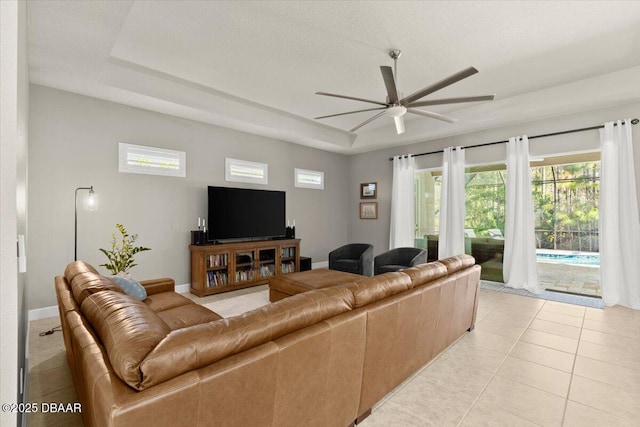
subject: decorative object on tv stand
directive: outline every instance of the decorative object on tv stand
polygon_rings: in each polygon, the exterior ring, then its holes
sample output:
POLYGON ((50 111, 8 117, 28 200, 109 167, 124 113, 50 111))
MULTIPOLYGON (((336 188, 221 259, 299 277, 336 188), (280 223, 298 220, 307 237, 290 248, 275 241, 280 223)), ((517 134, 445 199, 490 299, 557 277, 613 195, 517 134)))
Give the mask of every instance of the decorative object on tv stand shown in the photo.
POLYGON ((203 245, 207 243, 207 233, 206 229, 205 220, 198 216, 198 230, 191 230, 191 245, 203 245))
POLYGON ((377 182, 371 182, 369 183, 361 183, 360 186, 360 199, 376 199, 377 197, 377 182))
POLYGON ((114 276, 120 273, 127 273, 129 269, 137 265, 134 258, 137 253, 151 250, 150 248, 139 246, 133 246, 139 236, 136 234, 130 235, 122 224, 115 224, 116 227, 120 233, 121 242, 118 242, 116 233, 112 233, 112 245, 110 251, 100 248, 99 250, 108 258, 109 262, 99 265, 111 271, 114 276))
POLYGON ((84 205, 85 209, 89 211, 95 211, 97 208, 97 196, 94 191, 92 186, 88 187, 79 187, 75 190, 74 225, 74 261, 77 260, 77 203, 78 190, 89 190, 89 194, 85 200, 84 205))
POLYGON ((289 220, 287 220, 287 223, 285 236, 287 239, 291 239, 295 238, 295 220, 294 218, 291 225, 289 220))

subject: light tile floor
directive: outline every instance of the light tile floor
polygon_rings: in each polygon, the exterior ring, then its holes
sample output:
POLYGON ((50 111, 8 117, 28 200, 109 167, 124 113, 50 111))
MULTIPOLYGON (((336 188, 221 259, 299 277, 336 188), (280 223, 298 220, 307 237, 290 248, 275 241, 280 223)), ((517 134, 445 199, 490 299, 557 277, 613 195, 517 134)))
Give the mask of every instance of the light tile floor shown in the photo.
MULTIPOLYGON (((383 399, 360 425, 364 427, 392 426, 637 426, 640 418, 640 312, 620 307, 614 307, 601 310, 485 290, 481 290, 476 329, 464 336, 419 372, 383 399)), ((29 342, 30 369, 29 376, 29 402, 76 402, 76 397, 66 359, 61 332, 42 337, 37 334, 59 324, 57 317, 31 322, 29 342)), ((83 423, 77 414, 34 414, 28 417, 28 426, 79 426, 83 423)), ((196 299, 200 303, 231 297, 232 292, 219 296, 196 299)))

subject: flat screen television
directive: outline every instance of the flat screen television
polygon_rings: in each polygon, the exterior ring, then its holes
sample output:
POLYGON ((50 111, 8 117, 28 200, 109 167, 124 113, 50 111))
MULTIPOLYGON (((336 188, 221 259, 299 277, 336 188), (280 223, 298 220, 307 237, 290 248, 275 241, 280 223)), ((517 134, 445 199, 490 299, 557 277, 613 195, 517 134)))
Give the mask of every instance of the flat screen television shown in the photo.
POLYGON ((285 224, 285 191, 280 191, 208 186, 208 228, 207 237, 210 242, 222 240, 261 239, 277 238, 285 236, 286 231, 285 224))

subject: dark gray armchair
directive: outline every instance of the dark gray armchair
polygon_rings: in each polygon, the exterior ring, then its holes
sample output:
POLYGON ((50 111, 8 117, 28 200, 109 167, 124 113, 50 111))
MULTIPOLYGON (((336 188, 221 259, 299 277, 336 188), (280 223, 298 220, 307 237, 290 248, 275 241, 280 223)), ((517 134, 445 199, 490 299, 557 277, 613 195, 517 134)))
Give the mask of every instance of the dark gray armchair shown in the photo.
POLYGON ((368 276, 373 276, 373 245, 356 243, 357 244, 348 244, 334 250, 329 253, 329 269, 343 271, 368 276))
POLYGON ((418 248, 405 247, 403 248, 396 248, 375 257, 374 262, 374 274, 380 274, 392 271, 396 271, 427 262, 427 250, 418 248))

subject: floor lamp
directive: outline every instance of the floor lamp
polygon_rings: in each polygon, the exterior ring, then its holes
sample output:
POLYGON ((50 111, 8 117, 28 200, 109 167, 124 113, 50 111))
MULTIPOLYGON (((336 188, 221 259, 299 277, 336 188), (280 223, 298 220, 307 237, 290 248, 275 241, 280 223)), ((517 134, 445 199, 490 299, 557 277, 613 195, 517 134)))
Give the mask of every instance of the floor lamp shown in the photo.
POLYGON ((79 190, 89 190, 88 196, 86 200, 85 208, 89 211, 95 211, 97 208, 97 199, 94 191, 92 186, 89 187, 78 187, 75 191, 75 202, 74 225, 74 261, 78 260, 77 259, 77 198, 79 190))

